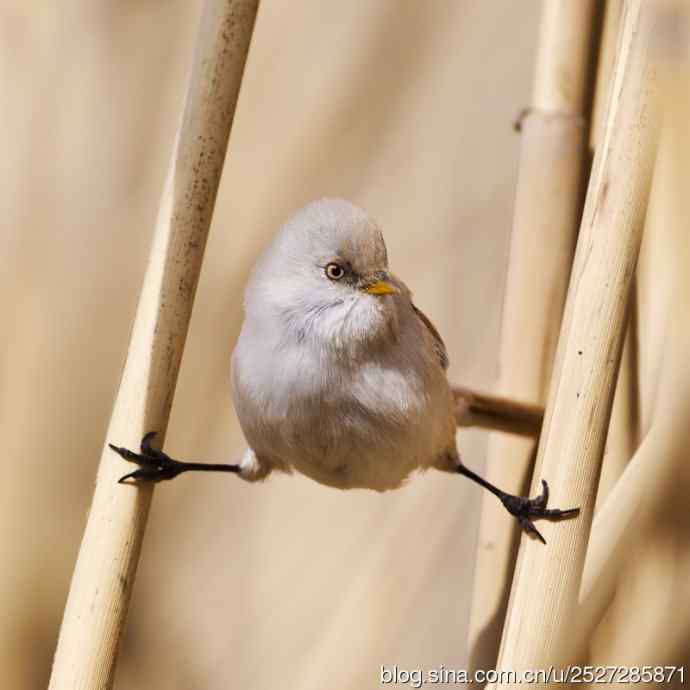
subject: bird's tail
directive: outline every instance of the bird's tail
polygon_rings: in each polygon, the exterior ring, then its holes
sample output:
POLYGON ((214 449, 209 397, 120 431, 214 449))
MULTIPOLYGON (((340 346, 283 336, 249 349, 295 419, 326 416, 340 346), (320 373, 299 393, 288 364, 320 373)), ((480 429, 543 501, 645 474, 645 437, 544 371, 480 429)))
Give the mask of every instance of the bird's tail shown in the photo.
POLYGON ((538 436, 543 422, 544 410, 541 406, 505 398, 488 395, 462 387, 452 386, 451 390, 455 401, 456 419, 458 426, 467 427, 478 427, 490 430, 507 432, 524 436, 538 436))

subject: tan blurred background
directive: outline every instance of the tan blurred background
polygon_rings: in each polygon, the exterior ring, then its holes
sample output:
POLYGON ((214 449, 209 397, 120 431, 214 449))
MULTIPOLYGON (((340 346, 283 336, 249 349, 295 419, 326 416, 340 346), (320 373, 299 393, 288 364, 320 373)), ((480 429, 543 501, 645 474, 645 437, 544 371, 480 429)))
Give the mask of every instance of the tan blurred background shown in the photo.
MULTIPOLYGON (((175 457, 231 462, 244 448, 228 390, 229 357, 242 319, 242 288, 254 259, 289 213, 310 199, 326 195, 346 197, 367 208, 383 224, 392 265, 442 332, 451 356, 450 379, 488 390, 495 380, 501 306, 519 143, 510 124, 529 98, 541 2, 458 0, 353 0, 348 2, 264 0, 258 17, 166 442, 175 457)), ((0 306, 5 323, 0 340, 0 429, 5 469, 0 487, 0 687, 26 690, 45 687, 67 590, 92 493, 96 467, 126 347, 193 48, 201 3, 159 0, 40 3, 7 2, 0 4, 0 306)), ((188 476, 157 488, 116 676, 116 688, 299 688, 376 689, 381 664, 406 668, 464 668, 480 495, 468 482, 430 473, 389 494, 337 492, 300 477, 276 477, 257 487, 223 476, 188 476)), ((619 585, 590 655, 600 663, 618 659, 668 664, 689 658, 690 624, 676 612, 690 605, 685 452, 690 383, 688 310, 689 306, 687 164, 690 145, 682 124, 665 141, 661 170, 669 184, 656 183, 638 288, 638 417, 622 423, 640 431, 609 477, 612 486, 642 437, 655 444, 634 466, 664 480, 653 490, 636 540, 617 552, 619 585), (637 625, 636 647, 617 632, 637 625)), ((487 434, 468 430, 459 439, 464 458, 475 470, 483 466, 487 434)), ((676 70, 672 86, 680 124, 690 115, 687 71, 676 70)))
MULTIPOLYGON (((510 123, 528 101, 540 3, 392 0, 337 2, 267 0, 261 5, 165 446, 178 457, 232 461, 244 448, 227 389, 229 357, 241 323, 243 283, 256 256, 288 214, 308 200, 326 195, 346 197, 367 208, 384 226, 391 262, 443 334, 451 353, 451 379, 489 389, 496 373, 495 357, 519 142, 510 123)), ((4 2, 0 8, 0 189, 0 305, 6 324, 0 344, 0 413, 5 463, 0 499, 0 608, 0 687, 23 689, 45 687, 67 590, 92 492, 96 466, 126 347, 184 88, 201 2, 81 1, 63 3, 4 2)), ((337 492, 300 477, 280 478, 252 487, 228 477, 186 477, 156 491, 116 679, 116 688, 337 688, 377 688, 380 664, 408 667, 464 666, 480 491, 463 480, 429 473, 395 493, 337 492)), ((459 442, 468 464, 481 469, 486 439, 482 432, 467 432, 459 442)))

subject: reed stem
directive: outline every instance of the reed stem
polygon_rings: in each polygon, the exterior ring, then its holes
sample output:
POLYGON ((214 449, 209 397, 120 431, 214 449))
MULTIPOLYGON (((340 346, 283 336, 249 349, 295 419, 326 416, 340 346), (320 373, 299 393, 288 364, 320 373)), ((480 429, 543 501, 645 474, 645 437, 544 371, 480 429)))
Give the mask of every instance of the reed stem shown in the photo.
MULTIPOLYGON (((583 198, 583 183, 588 162, 586 120, 591 55, 595 40, 595 4, 590 0, 571 1, 545 0, 543 11, 532 104, 521 124, 522 135, 519 173, 502 318, 498 390, 505 395, 543 404, 546 397, 576 239, 583 198)), ((469 633, 470 663, 474 669, 495 667, 520 533, 512 521, 506 521, 502 505, 486 495, 483 501, 469 633)), ((536 441, 501 435, 490 435, 485 477, 512 494, 526 494, 533 461, 536 441)))
POLYGON ((150 255, 131 336, 128 353, 100 461, 93 500, 75 568, 61 628, 50 681, 50 690, 98 690, 112 687, 119 641, 123 630, 153 490, 151 485, 130 486, 117 484, 118 477, 130 469, 126 462, 108 448, 108 441, 135 448, 145 431, 156 430, 162 443, 164 437, 229 136, 259 0, 205 0, 183 115, 179 128, 161 201, 150 255))
POLYGON ((648 56, 653 32, 654 3, 647 0, 629 0, 625 7, 602 143, 595 156, 577 247, 533 481, 533 492, 542 478, 550 482, 554 505, 580 505, 581 513, 577 520, 541 526, 549 547, 523 539, 515 571, 498 668, 516 670, 543 668, 558 657, 557 640, 574 620, 590 529, 599 473, 623 339, 626 310, 629 302, 631 281, 639 251, 655 159, 658 130, 658 106, 655 94, 655 69, 648 56))

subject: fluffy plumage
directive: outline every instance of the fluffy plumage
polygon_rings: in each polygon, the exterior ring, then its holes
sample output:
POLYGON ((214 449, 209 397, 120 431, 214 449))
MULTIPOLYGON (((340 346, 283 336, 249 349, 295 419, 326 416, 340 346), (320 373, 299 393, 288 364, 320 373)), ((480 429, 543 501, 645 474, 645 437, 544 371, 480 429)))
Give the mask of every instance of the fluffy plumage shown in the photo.
POLYGON ((262 479, 273 470, 295 470, 323 484, 340 488, 367 488, 382 491, 398 487, 415 470, 432 466, 455 472, 458 459, 455 440, 454 404, 445 373, 447 354, 434 325, 413 305, 408 288, 389 272, 385 243, 379 227, 364 211, 346 201, 325 199, 308 204, 284 225, 257 264, 245 292, 245 320, 232 359, 233 396, 238 417, 250 448, 240 464, 240 476, 248 480, 262 479), (328 276, 328 265, 343 268, 338 280, 328 276), (384 284, 395 291, 384 295, 371 286, 384 284))
MULTIPOLYGON (((535 518, 562 519, 577 516, 579 509, 548 509, 548 484, 542 480, 543 493, 532 499, 506 493, 460 463, 455 442, 454 402, 445 373, 448 363, 445 346, 433 324, 413 305, 408 288, 389 272, 385 244, 377 224, 360 209, 345 201, 323 199, 308 205, 285 224, 258 263, 246 289, 244 323, 232 360, 233 396, 238 417, 250 447, 238 465, 178 461, 152 446, 155 431, 144 435, 138 452, 111 444, 112 450, 140 468, 121 477, 119 482, 168 480, 188 471, 236 473, 249 482, 265 478, 272 470, 298 471, 320 483, 342 489, 365 488, 383 491, 399 487, 414 470, 432 467, 462 474, 495 495, 527 534, 546 542, 533 523, 535 518)), ((524 422, 524 409, 499 398, 471 395, 493 422, 512 416, 524 422)))

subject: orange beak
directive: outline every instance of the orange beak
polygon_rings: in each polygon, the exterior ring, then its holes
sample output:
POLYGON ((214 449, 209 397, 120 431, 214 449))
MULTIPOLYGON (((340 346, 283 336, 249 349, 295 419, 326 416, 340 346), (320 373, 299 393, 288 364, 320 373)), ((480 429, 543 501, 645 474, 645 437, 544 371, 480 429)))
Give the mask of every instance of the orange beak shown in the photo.
POLYGON ((375 295, 386 295, 394 293, 398 291, 389 283, 385 281, 378 281, 371 284, 364 288, 367 293, 375 295))

